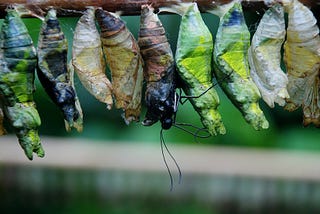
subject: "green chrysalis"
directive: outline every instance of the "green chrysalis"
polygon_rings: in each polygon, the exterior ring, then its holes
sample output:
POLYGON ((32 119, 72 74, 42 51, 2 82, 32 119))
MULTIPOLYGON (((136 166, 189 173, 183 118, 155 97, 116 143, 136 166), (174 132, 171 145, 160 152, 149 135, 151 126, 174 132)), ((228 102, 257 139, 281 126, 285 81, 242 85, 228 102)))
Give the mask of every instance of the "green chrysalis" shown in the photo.
POLYGON ((220 22, 216 38, 213 57, 214 59, 214 67, 215 75, 222 88, 232 102, 241 112, 247 122, 253 126, 257 130, 266 129, 270 126, 259 106, 259 100, 261 97, 258 88, 252 80, 250 76, 248 61, 248 50, 250 43, 250 34, 246 25, 243 14, 241 3, 237 1, 230 3, 230 8, 220 18, 220 22))
POLYGON ((200 116, 203 124, 207 129, 211 135, 225 134, 226 130, 222 122, 220 114, 217 110, 219 103, 219 98, 217 93, 212 86, 212 56, 213 44, 212 35, 202 19, 201 15, 196 3, 185 3, 179 5, 178 12, 182 17, 179 31, 176 54, 176 63, 178 68, 178 72, 184 84, 183 89, 193 106, 200 116))
POLYGON ((0 64, 0 87, 1 99, 5 115, 17 135, 20 144, 24 150, 27 157, 32 160, 34 151, 39 157, 44 157, 44 151, 41 145, 40 139, 38 135, 38 127, 40 126, 41 122, 36 106, 33 100, 34 84, 34 74, 37 62, 35 49, 31 38, 29 35, 26 27, 21 19, 19 14, 13 9, 7 9, 7 13, 2 28, 1 35, 0 64))

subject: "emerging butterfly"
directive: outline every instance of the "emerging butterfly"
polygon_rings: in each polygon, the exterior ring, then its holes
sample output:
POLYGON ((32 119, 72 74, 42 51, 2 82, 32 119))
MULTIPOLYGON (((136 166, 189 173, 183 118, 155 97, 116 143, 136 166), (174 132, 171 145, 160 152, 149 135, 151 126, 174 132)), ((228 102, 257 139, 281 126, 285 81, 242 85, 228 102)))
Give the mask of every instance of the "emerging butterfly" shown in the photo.
POLYGON ((154 125, 153 124, 160 120, 163 129, 168 129, 172 126, 173 120, 173 116, 176 111, 174 106, 177 101, 177 97, 175 91, 176 87, 175 70, 174 59, 170 45, 167 40, 163 26, 157 15, 153 11, 155 10, 150 6, 143 4, 141 14, 141 19, 138 43, 140 47, 142 56, 144 61, 144 74, 147 85, 145 96, 147 111, 146 116, 142 124, 146 126, 154 125))
POLYGON ((50 8, 46 17, 42 24, 38 40, 38 68, 37 72, 40 82, 51 99, 60 109, 64 115, 66 130, 70 131, 71 127, 75 128, 80 132, 83 128, 82 124, 83 120, 82 111, 74 86, 72 66, 68 66, 67 59, 68 46, 67 41, 60 27, 60 25, 56 15, 56 9, 50 8))
POLYGON ((162 127, 160 133, 161 152, 170 177, 171 191, 173 187, 173 178, 164 153, 164 148, 177 167, 179 174, 179 183, 181 182, 182 174, 179 166, 171 153, 165 143, 163 135, 164 130, 168 130, 172 127, 175 127, 192 135, 197 139, 210 137, 205 128, 199 128, 190 124, 182 123, 177 123, 176 118, 179 103, 183 103, 181 99, 187 97, 179 95, 176 91, 178 85, 177 76, 173 54, 170 45, 166 36, 164 27, 159 19, 158 15, 154 13, 154 8, 149 5, 143 5, 141 12, 141 19, 138 43, 140 47, 141 53, 144 60, 144 75, 147 83, 147 87, 145 97, 147 109, 147 114, 142 124, 146 126, 150 126, 160 120, 162 127), (205 132, 204 136, 201 132, 205 132))
POLYGON ((287 39, 284 48, 284 60, 286 65, 288 78, 289 79, 288 90, 290 97, 287 101, 285 108, 290 111, 294 111, 302 105, 304 117, 303 122, 305 126, 313 123, 315 126, 320 127, 320 99, 319 95, 320 81, 319 77, 320 67, 320 44, 319 29, 317 25, 317 21, 310 10, 305 6, 296 0, 285 3, 285 8, 288 13, 288 18, 287 39))
POLYGON ((162 25, 162 24, 154 10, 150 5, 143 5, 141 9, 141 15, 139 36, 138 43, 140 47, 142 57, 144 61, 144 77, 147 83, 145 95, 145 99, 147 111, 144 121, 141 123, 145 126, 150 126, 160 120, 162 128, 160 132, 160 141, 162 156, 170 177, 170 187, 173 188, 173 179, 164 154, 164 147, 177 167, 179 172, 179 182, 181 178, 181 171, 176 161, 164 142, 163 135, 163 130, 170 129, 172 125, 175 125, 175 114, 177 110, 178 97, 176 93, 176 80, 174 60, 172 51, 165 34, 165 30, 162 25))
POLYGON ((218 11, 208 11, 220 15, 220 23, 217 32, 213 55, 214 63, 214 69, 215 75, 223 90, 232 102, 240 111, 247 122, 253 126, 257 130, 266 129, 270 126, 259 106, 259 100, 261 96, 257 87, 250 77, 250 73, 248 61, 248 50, 250 42, 250 34, 246 25, 241 4, 239 1, 232 1, 231 3, 221 6, 218 11))
POLYGON ((19 142, 27 157, 31 160, 33 159, 33 152, 37 154, 39 157, 43 157, 45 153, 42 147, 38 133, 38 129, 41 124, 41 121, 34 100, 33 94, 35 90, 34 83, 34 75, 37 62, 36 50, 35 49, 31 38, 25 25, 21 19, 20 15, 14 6, 6 8, 7 15, 4 20, 1 32, 0 39, 0 89, 1 107, 4 111, 4 113, 18 138, 19 142))

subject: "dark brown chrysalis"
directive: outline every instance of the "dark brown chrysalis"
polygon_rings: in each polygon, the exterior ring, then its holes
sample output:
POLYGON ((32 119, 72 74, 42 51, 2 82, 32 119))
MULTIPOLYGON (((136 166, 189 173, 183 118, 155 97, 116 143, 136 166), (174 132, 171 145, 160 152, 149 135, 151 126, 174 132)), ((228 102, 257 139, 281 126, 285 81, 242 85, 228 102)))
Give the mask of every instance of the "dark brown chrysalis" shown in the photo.
POLYGON ((37 71, 40 82, 53 102, 60 108, 64 116, 66 129, 69 131, 72 127, 76 128, 78 131, 82 131, 82 112, 78 98, 74 87, 73 78, 73 70, 68 67, 67 60, 68 44, 62 30, 61 30, 59 22, 56 16, 56 9, 51 8, 42 24, 38 40, 38 69, 37 71))
POLYGON ((163 26, 157 15, 153 12, 154 10, 150 5, 143 5, 142 8, 138 43, 140 47, 142 57, 144 60, 144 76, 147 83, 147 87, 145 96, 147 112, 142 125, 149 126, 160 120, 163 129, 169 129, 173 123, 173 117, 176 111, 175 107, 176 105, 176 95, 175 90, 176 86, 175 79, 175 67, 173 54, 170 45, 167 40, 163 26))
POLYGON ((97 9, 95 14, 101 30, 100 35, 103 46, 103 51, 105 55, 107 63, 110 69, 112 78, 113 93, 115 98, 115 102, 116 108, 122 108, 124 112, 123 118, 127 124, 133 121, 138 121, 139 119, 141 108, 141 100, 143 77, 142 59, 140 53, 139 47, 134 37, 125 25, 125 23, 115 14, 105 11, 101 9, 97 9))

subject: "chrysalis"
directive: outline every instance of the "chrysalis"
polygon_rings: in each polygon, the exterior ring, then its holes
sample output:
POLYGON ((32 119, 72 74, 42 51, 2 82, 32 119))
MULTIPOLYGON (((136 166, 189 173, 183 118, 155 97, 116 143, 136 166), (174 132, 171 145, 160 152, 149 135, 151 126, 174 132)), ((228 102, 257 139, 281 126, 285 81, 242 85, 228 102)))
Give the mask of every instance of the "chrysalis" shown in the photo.
MULTIPOLYGON (((3 100, 1 93, 1 87, 0 90, 0 108, 1 106, 0 111, 0 136, 5 135, 7 133, 5 128, 4 127, 4 123, 3 125, 4 119, 4 113, 2 108, 4 108, 1 100, 3 100)), ((1 65, 0 67, 1 69, 1 65)))
POLYGON ((142 60, 137 42, 125 25, 125 24, 116 14, 110 13, 101 9, 97 9, 95 14, 101 30, 100 34, 107 63, 111 71, 113 91, 115 98, 115 102, 116 108, 122 108, 124 111, 124 119, 127 124, 132 121, 138 121, 139 119, 141 108, 141 100, 143 76, 142 60))
POLYGON ((73 69, 68 68, 67 59, 67 55, 68 47, 67 42, 61 29, 57 18, 55 9, 51 8, 42 24, 38 41, 38 76, 42 85, 51 99, 60 109, 64 115, 66 130, 69 131, 72 127, 76 128, 78 132, 82 131, 82 111, 73 84, 73 69))
POLYGON ((149 5, 142 5, 141 10, 140 29, 138 43, 140 47, 142 57, 144 61, 144 74, 147 85, 145 97, 147 109, 146 116, 142 124, 146 126, 150 126, 160 120, 162 128, 160 132, 160 144, 164 162, 169 174, 171 186, 171 191, 173 187, 173 179, 164 151, 171 157, 179 172, 179 180, 181 180, 181 170, 175 159, 164 142, 163 131, 169 129, 173 126, 176 126, 175 121, 175 115, 178 101, 178 97, 175 91, 176 87, 176 78, 173 54, 169 43, 165 34, 165 30, 157 14, 154 13, 154 8, 149 5))
POLYGON ((138 43, 140 47, 142 56, 145 64, 144 67, 144 74, 147 84, 145 97, 147 109, 145 120, 144 120, 142 125, 149 126, 160 120, 163 129, 169 129, 174 121, 173 120, 173 115, 175 112, 175 90, 176 86, 175 79, 175 70, 173 54, 170 45, 167 40, 164 29, 161 22, 156 14, 154 14, 152 7, 145 5, 142 6, 140 26, 139 37, 138 43))
POLYGON ((40 139, 38 135, 38 127, 40 126, 41 122, 33 97, 34 89, 34 74, 37 62, 36 53, 32 40, 28 32, 26 27, 15 9, 7 9, 7 14, 4 21, 1 32, 0 67, 0 87, 1 101, 4 113, 10 124, 12 126, 27 157, 31 160, 33 159, 33 152, 35 153, 40 157, 44 157, 44 151, 41 145, 40 139))
POLYGON ((320 102, 319 91, 320 83, 319 85, 320 57, 320 44, 319 29, 315 22, 317 22, 311 11, 297 0, 295 0, 285 6, 288 13, 288 18, 287 39, 284 47, 285 51, 284 56, 284 60, 286 65, 289 82, 288 85, 288 90, 290 97, 287 102, 285 109, 292 111, 302 106, 304 115, 304 119, 303 123, 305 126, 313 122, 316 126, 320 126, 320 102))
POLYGON ((242 113, 246 121, 252 125, 256 130, 267 129, 269 125, 260 107, 258 102, 261 97, 258 89, 250 77, 250 74, 248 62, 248 55, 247 55, 250 42, 250 34, 246 25, 243 14, 241 3, 237 1, 234 1, 229 4, 224 6, 227 11, 222 13, 223 14, 220 18, 220 22, 217 33, 213 56, 214 62, 214 69, 216 77, 222 88, 232 102, 242 113))
POLYGON ((289 97, 286 87, 288 83, 288 79, 285 73, 281 69, 280 65, 281 59, 281 48, 284 41, 286 32, 285 29, 284 10, 281 4, 276 4, 266 11, 252 39, 251 46, 248 51, 248 55, 251 73, 250 74, 258 88, 264 101, 271 107, 273 108, 275 102, 284 107, 285 103, 285 98, 289 97))
POLYGON ((110 82, 105 73, 106 68, 101 45, 100 35, 96 27, 95 22, 95 18, 94 9, 95 8, 91 7, 86 10, 84 14, 79 20, 75 29, 74 33, 72 55, 72 63, 79 78, 81 82, 88 91, 93 95, 100 101, 107 104, 107 108, 111 109, 113 103, 112 98, 112 87, 110 82))
POLYGON ((176 62, 178 69, 178 73, 184 84, 183 89, 193 106, 200 116, 203 124, 207 129, 211 135, 224 134, 226 131, 217 108, 219 104, 219 98, 217 93, 212 86, 212 56, 213 44, 212 35, 202 19, 201 15, 196 3, 182 3, 177 6, 163 10, 173 10, 173 12, 179 13, 182 17, 179 31, 176 55, 176 62))

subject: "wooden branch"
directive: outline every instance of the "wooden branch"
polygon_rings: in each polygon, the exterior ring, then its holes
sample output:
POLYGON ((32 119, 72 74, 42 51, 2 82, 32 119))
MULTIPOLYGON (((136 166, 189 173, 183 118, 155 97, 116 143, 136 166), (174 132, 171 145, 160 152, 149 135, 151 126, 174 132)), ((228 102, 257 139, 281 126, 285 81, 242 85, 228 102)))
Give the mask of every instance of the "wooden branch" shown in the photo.
MULTIPOLYGON (((141 5, 146 4, 151 4, 156 8, 170 5, 174 4, 179 0, 7 0, 0 4, 0 16, 3 17, 5 13, 5 9, 8 5, 13 4, 22 4, 29 8, 41 9, 41 10, 45 11, 51 6, 61 9, 59 13, 60 16, 77 16, 81 15, 76 11, 81 11, 85 9, 86 6, 96 6, 101 7, 106 10, 113 12, 118 11, 122 11, 124 15, 139 15, 140 11, 141 5)), ((217 5, 229 3, 232 0, 196 0, 200 8, 205 8, 217 6, 217 5)), ((246 10, 255 10, 263 8, 264 6, 263 0, 243 0, 243 5, 246 10)), ((314 0, 301 0, 299 1, 313 8, 320 8, 319 2, 314 0)), ((191 2, 194 0, 180 0, 183 2, 191 2)))

